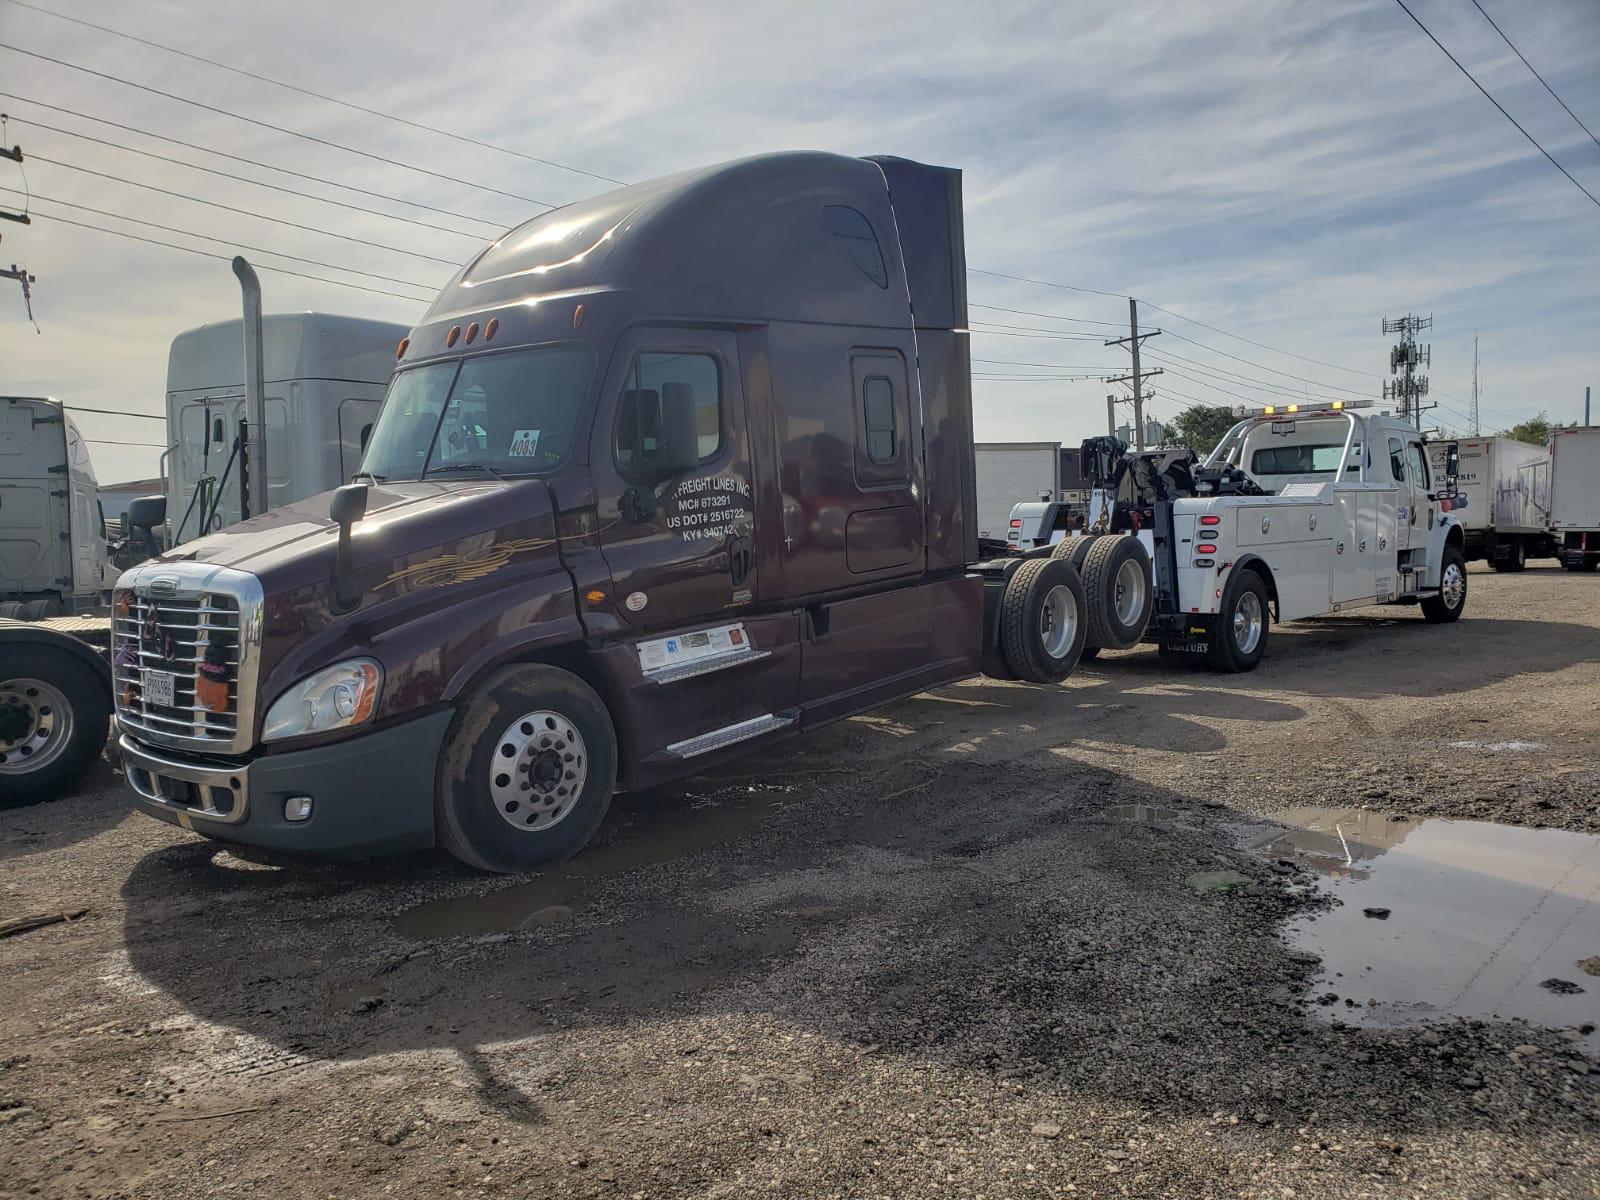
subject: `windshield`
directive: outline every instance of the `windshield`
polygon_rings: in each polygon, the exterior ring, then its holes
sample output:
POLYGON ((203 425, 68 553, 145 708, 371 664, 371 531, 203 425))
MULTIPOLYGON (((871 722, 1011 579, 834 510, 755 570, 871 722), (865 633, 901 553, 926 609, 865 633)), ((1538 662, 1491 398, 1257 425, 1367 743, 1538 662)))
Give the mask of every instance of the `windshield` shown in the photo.
POLYGON ((363 458, 360 472, 384 480, 414 479, 458 471, 503 475, 541 473, 561 464, 568 453, 593 372, 594 356, 590 348, 569 346, 482 355, 461 361, 442 362, 402 371, 394 376, 363 458))

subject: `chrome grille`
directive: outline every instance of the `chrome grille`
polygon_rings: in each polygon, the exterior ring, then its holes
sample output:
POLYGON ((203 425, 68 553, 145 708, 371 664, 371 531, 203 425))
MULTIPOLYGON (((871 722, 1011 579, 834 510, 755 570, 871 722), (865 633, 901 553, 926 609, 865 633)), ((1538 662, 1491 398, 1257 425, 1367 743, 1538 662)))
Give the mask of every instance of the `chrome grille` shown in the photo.
POLYGON ((255 676, 260 634, 260 587, 255 578, 244 573, 192 563, 172 564, 151 563, 126 572, 118 584, 116 609, 113 619, 112 653, 117 717, 122 728, 150 742, 226 753, 247 750, 251 743, 255 676), (197 684, 208 647, 221 643, 226 674, 227 701, 221 711, 211 711, 197 697, 197 684), (172 703, 158 702, 152 695, 155 672, 172 674, 172 703), (160 633, 149 628, 152 617, 160 633))

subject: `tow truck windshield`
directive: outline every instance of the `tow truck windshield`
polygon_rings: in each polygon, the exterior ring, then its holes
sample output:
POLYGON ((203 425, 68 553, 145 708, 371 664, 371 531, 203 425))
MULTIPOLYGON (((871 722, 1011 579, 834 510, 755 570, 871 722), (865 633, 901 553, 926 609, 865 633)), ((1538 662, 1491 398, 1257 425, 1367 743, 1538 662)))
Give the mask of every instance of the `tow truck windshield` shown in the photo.
POLYGON ((405 369, 394 375, 362 461, 360 474, 392 481, 448 476, 453 470, 497 477, 545 473, 559 466, 567 456, 594 370, 594 353, 586 347, 565 346, 487 354, 405 369))

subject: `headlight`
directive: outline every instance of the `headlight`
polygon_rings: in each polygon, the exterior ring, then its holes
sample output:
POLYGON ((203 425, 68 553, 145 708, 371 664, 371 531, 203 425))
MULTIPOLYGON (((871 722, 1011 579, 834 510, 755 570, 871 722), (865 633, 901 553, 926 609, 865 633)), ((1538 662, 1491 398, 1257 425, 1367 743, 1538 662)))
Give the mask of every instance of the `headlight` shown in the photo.
POLYGON ((352 659, 327 667, 293 685, 271 705, 264 722, 262 741, 271 741, 311 734, 357 725, 369 719, 375 710, 382 679, 381 667, 371 659, 352 659))

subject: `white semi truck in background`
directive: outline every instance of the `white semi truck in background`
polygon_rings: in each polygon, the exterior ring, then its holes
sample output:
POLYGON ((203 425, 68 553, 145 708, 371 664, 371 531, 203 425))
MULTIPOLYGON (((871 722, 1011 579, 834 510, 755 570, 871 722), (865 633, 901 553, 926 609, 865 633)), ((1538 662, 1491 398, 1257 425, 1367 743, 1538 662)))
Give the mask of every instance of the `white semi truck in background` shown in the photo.
MULTIPOLYGON (((262 325, 267 509, 272 509, 340 485, 354 475, 394 365, 397 345, 408 332, 406 325, 316 312, 264 315, 262 325)), ((243 477, 236 448, 245 414, 244 372, 241 359, 242 321, 237 319, 202 326, 178 335, 170 350, 166 397, 168 448, 163 460, 171 543, 182 543, 240 520, 243 477)))
POLYGON ((39 619, 95 610, 102 602, 117 573, 110 562, 97 482, 87 446, 75 422, 58 400, 46 397, 0 396, 0 618, 39 619))
POLYGON ((1549 449, 1507 437, 1489 437, 1430 442, 1430 464, 1435 475, 1442 473, 1448 448, 1455 445, 1459 464, 1457 482, 1460 499, 1453 504, 1452 511, 1463 527, 1468 561, 1485 560, 1497 571, 1521 571, 1529 558, 1558 557, 1558 540, 1551 534, 1551 459, 1549 449))
POLYGON ((1552 474, 1550 520, 1552 532, 1558 541, 1561 561, 1569 571, 1593 571, 1600 566, 1600 426, 1576 426, 1554 430, 1551 439, 1551 462, 1552 474))

